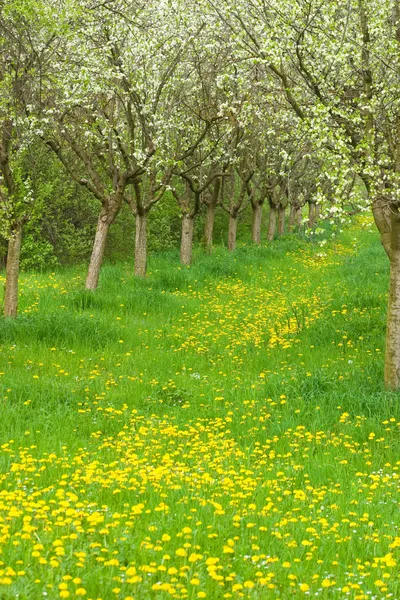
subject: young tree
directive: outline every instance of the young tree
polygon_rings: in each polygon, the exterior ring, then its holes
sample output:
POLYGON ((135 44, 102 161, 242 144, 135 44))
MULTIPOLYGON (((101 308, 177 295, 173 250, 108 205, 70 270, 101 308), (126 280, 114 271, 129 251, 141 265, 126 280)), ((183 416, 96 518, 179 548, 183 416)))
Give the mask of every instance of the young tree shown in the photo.
POLYGON ((212 183, 223 175, 219 172, 215 172, 213 164, 206 170, 198 154, 196 154, 197 164, 193 167, 181 172, 180 176, 184 183, 180 190, 173 188, 173 193, 180 207, 182 214, 182 225, 181 244, 180 259, 182 264, 188 266, 192 263, 192 258, 194 226, 195 220, 201 209, 201 196, 210 187, 212 183))
POLYGON ((281 197, 278 209, 278 235, 282 237, 285 233, 286 221, 286 211, 288 204, 288 198, 286 193, 285 193, 281 195, 281 197))
POLYGON ((288 227, 290 232, 301 227, 303 216, 303 208, 306 202, 304 195, 300 190, 299 192, 292 196, 289 202, 290 210, 288 227))
POLYGON ((247 201, 251 201, 253 195, 255 190, 251 190, 249 184, 254 174, 254 170, 246 164, 240 164, 225 177, 222 186, 222 195, 221 205, 223 209, 229 216, 228 241, 228 250, 232 252, 236 249, 236 244, 238 220, 239 215, 247 208, 247 201))
POLYGON ((274 240, 277 233, 281 236, 284 232, 285 223, 286 207, 288 202, 287 195, 287 184, 284 170, 284 160, 282 160, 282 155, 278 155, 275 165, 275 171, 270 171, 266 177, 265 187, 267 194, 267 198, 269 206, 269 218, 267 239, 270 243, 274 240))
POLYGON ((65 38, 64 55, 59 57, 57 82, 53 87, 53 95, 48 95, 48 115, 57 126, 50 129, 47 141, 74 180, 86 188, 99 200, 101 207, 86 284, 87 289, 94 290, 97 286, 109 228, 118 214, 124 201, 128 202, 136 218, 135 273, 144 277, 146 270, 146 232, 147 216, 152 207, 161 199, 168 183, 171 172, 170 141, 176 136, 170 116, 180 81, 179 69, 183 54, 190 41, 199 32, 188 25, 180 13, 163 4, 141 0, 118 0, 112 3, 94 4, 88 0, 71 6, 71 30, 65 38))
POLYGON ((307 203, 309 207, 309 215, 308 222, 310 229, 314 228, 316 220, 317 186, 318 175, 317 166, 311 159, 309 154, 305 150, 301 150, 299 155, 294 162, 293 167, 290 171, 287 180, 287 190, 290 209, 289 224, 289 230, 299 229, 303 222, 303 208, 307 203))
POLYGON ((214 181, 213 185, 208 188, 203 195, 202 202, 207 207, 204 232, 204 242, 207 253, 211 254, 213 249, 213 235, 216 210, 220 203, 221 183, 221 178, 217 177, 214 181))
POLYGON ((254 151, 255 159, 254 163, 255 173, 249 180, 248 185, 248 194, 252 211, 252 242, 257 245, 261 245, 261 235, 263 211, 263 207, 269 196, 269 164, 271 145, 270 132, 265 132, 262 127, 255 133, 254 143, 254 151), (260 143, 260 138, 265 140, 264 144, 260 143))
POLYGON ((133 194, 127 196, 127 200, 135 217, 136 228, 135 237, 135 259, 134 272, 137 277, 145 277, 147 270, 147 221, 149 212, 162 198, 166 190, 172 174, 168 168, 162 176, 158 171, 158 168, 152 169, 141 178, 137 178, 133 185, 133 194))
MULTIPOLYGON (((222 39, 221 48, 211 28, 205 24, 202 28, 202 36, 191 44, 185 62, 185 74, 179 96, 179 101, 175 107, 176 128, 179 133, 179 140, 176 146, 174 171, 175 179, 173 193, 181 210, 182 217, 181 262, 186 265, 191 264, 194 226, 195 220, 203 205, 207 206, 207 214, 205 234, 207 249, 211 251, 214 220, 216 207, 219 203, 222 169, 226 147, 226 141, 229 137, 231 129, 230 118, 224 102, 226 98, 223 81, 225 67, 228 62, 228 51, 222 39)), ((202 11, 199 19, 203 21, 202 11)))
POLYGON ((279 197, 277 199, 276 188, 274 188, 269 192, 267 197, 269 206, 269 215, 268 224, 267 241, 272 242, 275 238, 277 226, 277 218, 279 202, 279 197))
POLYGON ((45 83, 46 72, 51 60, 51 54, 55 39, 53 15, 49 18, 52 7, 37 0, 29 0, 23 5, 15 0, 1 0, 0 5, 0 206, 1 211, 0 234, 8 240, 4 305, 3 311, 6 317, 16 317, 18 308, 18 289, 20 256, 23 230, 24 224, 29 220, 33 206, 33 198, 28 179, 21 169, 22 160, 26 160, 31 143, 39 136, 36 130, 37 113, 42 87, 45 83))
POLYGON ((268 188, 264 173, 265 173, 265 167, 263 163, 257 160, 257 172, 254 178, 254 188, 251 187, 252 180, 249 181, 249 194, 252 211, 252 242, 257 245, 261 245, 261 232, 262 226, 263 208, 268 196, 268 188))

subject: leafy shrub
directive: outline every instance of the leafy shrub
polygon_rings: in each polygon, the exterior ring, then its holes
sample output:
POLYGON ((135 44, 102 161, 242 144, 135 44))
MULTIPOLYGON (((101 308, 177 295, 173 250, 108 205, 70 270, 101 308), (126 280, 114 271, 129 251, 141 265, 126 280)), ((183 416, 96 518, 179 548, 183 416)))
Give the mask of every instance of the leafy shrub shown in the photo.
POLYGON ((41 271, 47 269, 52 269, 60 263, 54 253, 54 248, 48 241, 32 236, 34 235, 29 235, 24 238, 21 253, 21 268, 24 270, 30 270, 41 271))

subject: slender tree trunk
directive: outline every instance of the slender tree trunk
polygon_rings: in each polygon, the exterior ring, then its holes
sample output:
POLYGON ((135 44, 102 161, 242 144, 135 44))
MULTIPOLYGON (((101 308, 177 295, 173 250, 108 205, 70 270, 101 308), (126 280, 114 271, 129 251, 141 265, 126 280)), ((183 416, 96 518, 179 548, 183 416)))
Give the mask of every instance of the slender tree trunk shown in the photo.
POLYGON ((7 317, 14 318, 17 316, 18 304, 18 292, 19 270, 21 248, 22 236, 22 224, 18 223, 14 228, 8 243, 8 250, 6 268, 5 296, 4 301, 4 316, 7 317))
POLYGON ((109 228, 113 220, 112 215, 102 212, 99 218, 90 262, 86 282, 86 289, 93 291, 97 288, 98 284, 100 271, 103 260, 109 228))
POLYGON ((284 235, 285 231, 285 220, 286 212, 285 207, 279 207, 278 212, 278 235, 280 236, 284 235))
POLYGON ((290 205, 289 224, 289 231, 293 231, 296 225, 296 217, 297 209, 296 205, 292 204, 290 205))
POLYGON ((232 252, 234 251, 236 247, 237 227, 238 219, 237 215, 230 215, 229 221, 228 240, 228 250, 232 252))
POLYGON ((296 213, 296 226, 299 230, 302 226, 303 216, 303 209, 300 205, 296 213))
POLYGON ((315 202, 309 202, 309 207, 308 226, 311 230, 315 227, 317 218, 317 206, 315 202))
POLYGON ((204 240, 206 251, 210 254, 212 253, 213 245, 213 236, 215 217, 217 205, 218 205, 221 188, 221 179, 217 178, 214 183, 213 187, 212 192, 209 197, 209 201, 207 205, 207 211, 204 234, 204 240))
POLYGON ((390 282, 388 306, 387 328, 386 341, 385 376, 385 384, 390 389, 397 390, 400 386, 400 214, 397 212, 391 215, 391 240, 390 263, 390 282))
POLYGON ((215 218, 216 210, 216 205, 211 201, 207 206, 207 211, 205 225, 204 236, 204 240, 206 251, 210 254, 212 253, 213 245, 213 234, 215 218))
POLYGON ((136 228, 135 251, 135 275, 139 277, 145 277, 147 269, 147 215, 136 213, 136 228))
POLYGON ((268 241, 273 241, 275 237, 276 232, 277 220, 277 210, 276 206, 272 205, 270 205, 269 220, 268 235, 267 237, 268 241))
POLYGON ((262 216, 262 204, 256 203, 252 205, 253 212, 252 233, 252 242, 258 245, 261 245, 261 238, 262 216))
POLYGON ((187 266, 191 265, 192 261, 193 238, 194 226, 194 218, 189 215, 184 214, 182 218, 182 229, 181 246, 180 259, 182 264, 187 266))

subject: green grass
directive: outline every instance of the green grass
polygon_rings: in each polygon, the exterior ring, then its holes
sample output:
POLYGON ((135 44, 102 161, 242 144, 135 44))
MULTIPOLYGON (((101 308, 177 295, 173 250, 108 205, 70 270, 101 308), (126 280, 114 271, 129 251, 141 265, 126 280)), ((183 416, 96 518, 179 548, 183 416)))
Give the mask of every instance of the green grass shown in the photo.
POLYGON ((19 319, 0 321, 0 599, 81 598, 95 599, 240 598, 265 599, 316 596, 324 598, 400 598, 398 558, 400 539, 398 520, 400 445, 400 412, 398 396, 383 389, 383 364, 388 264, 374 231, 355 227, 321 246, 290 236, 263 248, 239 247, 235 255, 218 248, 212 258, 197 250, 192 268, 181 268, 175 251, 152 257, 148 279, 134 279, 131 264, 105 265, 97 293, 83 292, 84 266, 49 274, 26 274, 22 277, 19 319))

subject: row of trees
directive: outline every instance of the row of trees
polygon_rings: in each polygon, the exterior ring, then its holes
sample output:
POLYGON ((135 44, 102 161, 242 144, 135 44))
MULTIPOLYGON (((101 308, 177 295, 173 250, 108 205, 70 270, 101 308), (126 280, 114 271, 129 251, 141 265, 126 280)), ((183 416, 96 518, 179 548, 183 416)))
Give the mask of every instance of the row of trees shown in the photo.
POLYGON ((109 229, 125 202, 136 219, 135 273, 146 274, 146 225, 152 208, 164 199, 167 189, 174 194, 182 213, 182 261, 190 264, 194 221, 202 205, 207 205, 207 240, 211 249, 213 217, 218 204, 229 214, 229 246, 234 249, 238 214, 248 204, 253 208, 253 239, 259 243, 262 206, 270 205, 271 238, 275 219, 290 202, 292 225, 298 218, 303 203, 310 204, 310 224, 314 223, 318 206, 324 215, 371 207, 391 268, 385 381, 390 388, 400 386, 400 224, 399 201, 400 144, 400 0, 297 0, 173 0, 0 0, 0 190, 3 215, 1 234, 9 239, 5 311, 10 316, 16 315, 18 268, 22 231, 36 201, 23 163, 39 141, 55 154, 73 181, 88 191, 99 203, 99 217, 86 286, 95 290, 109 229))
POLYGON ((162 200, 167 189, 171 190, 179 205, 182 217, 182 262, 190 265, 194 223, 202 205, 207 205, 206 245, 211 251, 214 215, 218 204, 229 214, 229 249, 235 248, 238 215, 250 204, 254 211, 253 239, 260 244, 261 210, 267 200, 270 208, 269 240, 274 236, 277 215, 281 230, 286 204, 292 204, 292 225, 305 198, 314 206, 316 201, 310 185, 317 186, 305 143, 293 135, 294 121, 280 104, 276 93, 268 93, 253 80, 245 80, 244 75, 254 78, 255 73, 241 73, 235 63, 234 47, 214 39, 202 12, 188 12, 188 7, 161 6, 157 3, 115 2, 96 5, 65 3, 62 11, 58 4, 8 2, 3 5, 4 36, 3 41, 3 175, 4 205, 9 241, 5 310, 8 316, 16 315, 18 264, 23 225, 28 219, 35 197, 27 166, 39 139, 55 154, 72 179, 91 193, 99 202, 98 224, 86 284, 91 291, 97 287, 108 231, 126 201, 136 220, 135 274, 145 276, 147 262, 146 243, 147 219, 152 208, 162 200), (18 162, 15 158, 26 164, 18 182, 18 162), (54 21, 54 9, 58 9, 56 27, 54 21), (301 172, 295 165, 305 164, 301 172))

